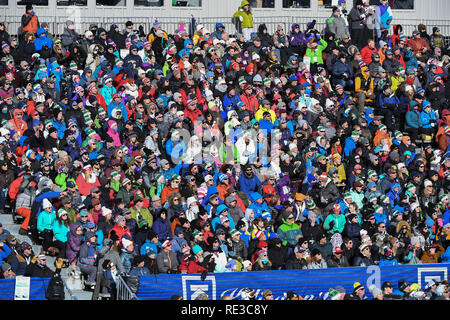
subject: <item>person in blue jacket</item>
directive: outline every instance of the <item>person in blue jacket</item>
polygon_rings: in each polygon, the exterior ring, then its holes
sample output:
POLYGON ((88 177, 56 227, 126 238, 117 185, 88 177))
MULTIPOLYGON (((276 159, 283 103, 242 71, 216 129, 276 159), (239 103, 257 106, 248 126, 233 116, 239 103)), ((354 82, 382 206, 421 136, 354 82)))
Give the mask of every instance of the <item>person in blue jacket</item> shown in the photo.
POLYGON ((347 160, 350 159, 351 156, 353 151, 356 147, 356 143, 358 142, 360 135, 358 131, 353 131, 350 137, 346 138, 345 142, 344 151, 344 156, 343 158, 347 160))
POLYGON ((35 40, 34 41, 35 50, 38 52, 42 50, 44 46, 47 46, 50 51, 53 47, 53 44, 51 39, 47 37, 47 33, 45 29, 43 28, 38 28, 36 34, 37 36, 35 40))
POLYGON ((171 135, 171 139, 167 140, 165 148, 166 148, 166 154, 173 160, 171 161, 178 165, 178 161, 183 154, 184 154, 186 150, 186 146, 178 131, 174 130, 171 135))
POLYGON ((253 171, 251 165, 246 165, 243 171, 240 176, 239 183, 240 191, 248 195, 252 194, 251 193, 260 191, 262 184, 258 177, 256 175, 253 171))
POLYGON ((229 228, 231 229, 235 229, 235 223, 233 219, 229 213, 229 208, 224 204, 220 204, 217 208, 217 212, 215 217, 211 220, 211 225, 214 231, 222 225, 221 220, 221 216, 224 216, 228 218, 230 225, 229 223, 229 228))
POLYGON ((406 112, 405 117, 405 124, 404 126, 405 130, 411 138, 411 141, 416 141, 417 138, 421 127, 421 116, 419 111, 419 107, 418 102, 414 100, 410 102, 409 106, 409 110, 406 112))
POLYGON ((248 208, 252 209, 255 213, 255 218, 260 218, 263 216, 263 212, 270 212, 270 210, 267 204, 263 199, 262 195, 258 192, 254 192, 250 194, 250 199, 252 202, 251 204, 248 208))
POLYGON ((331 80, 334 85, 340 84, 344 89, 354 89, 353 86, 354 83, 352 79, 353 77, 353 73, 352 69, 347 61, 346 54, 341 53, 338 58, 338 59, 333 66, 331 80))
POLYGON ((388 247, 384 247, 383 250, 383 254, 380 259, 379 264, 379 266, 397 266, 399 265, 398 261, 394 256, 393 251, 388 247))
POLYGON ((141 246, 140 251, 140 255, 143 256, 147 256, 150 251, 154 252, 155 256, 155 259, 157 255, 161 248, 162 243, 159 240, 158 235, 154 230, 150 229, 148 232, 146 242, 141 246))
POLYGON ((223 23, 219 22, 215 24, 215 30, 211 35, 211 36, 213 39, 216 38, 220 40, 222 40, 222 36, 225 31, 225 27, 223 23))
POLYGON ((110 117, 111 119, 114 109, 117 109, 121 111, 124 122, 126 122, 128 119, 128 113, 126 108, 122 101, 122 100, 121 96, 117 93, 116 93, 111 97, 113 98, 111 102, 109 103, 107 107, 107 111, 108 117, 110 117))
POLYGON ((3 259, 7 258, 10 255, 11 251, 11 250, 5 242, 0 242, 0 268, 2 265, 3 259))
POLYGON ((422 133, 431 136, 435 132, 435 128, 437 123, 436 115, 429 101, 425 100, 423 103, 423 109, 421 113, 420 114, 420 118, 422 130, 422 133))

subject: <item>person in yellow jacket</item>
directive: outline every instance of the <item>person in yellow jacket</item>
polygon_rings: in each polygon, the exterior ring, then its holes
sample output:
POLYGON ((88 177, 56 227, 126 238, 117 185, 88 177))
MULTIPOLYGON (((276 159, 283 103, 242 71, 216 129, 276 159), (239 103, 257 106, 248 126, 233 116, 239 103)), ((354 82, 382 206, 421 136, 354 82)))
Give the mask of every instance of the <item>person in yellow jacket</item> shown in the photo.
POLYGON ((153 26, 147 38, 148 42, 151 44, 153 44, 154 40, 158 38, 157 37, 156 32, 160 30, 163 32, 163 36, 162 37, 166 40, 168 40, 168 35, 163 29, 162 31, 162 26, 160 22, 156 19, 153 24, 153 26))
POLYGON ((266 99, 264 99, 256 112, 254 117, 258 122, 263 119, 263 115, 266 111, 270 113, 272 123, 274 123, 277 118, 276 114, 275 113, 271 108, 270 106, 270 102, 266 99))
POLYGON ((346 170, 344 165, 342 162, 342 157, 337 153, 335 153, 330 160, 332 160, 327 162, 327 172, 332 178, 332 179, 337 187, 345 186, 346 181, 347 179, 346 174, 346 170), (334 178, 332 174, 329 174, 334 171, 333 170, 330 172, 330 168, 334 168, 337 174, 334 178))
POLYGON ((252 11, 249 1, 245 0, 243 0, 238 10, 234 13, 233 17, 239 19, 241 23, 242 35, 243 33, 245 41, 250 41, 251 39, 251 34, 253 31, 253 26, 254 28, 253 21, 254 17, 252 11))
POLYGON ((369 68, 367 66, 363 66, 360 73, 355 76, 355 87, 356 97, 358 100, 358 110, 360 114, 364 113, 364 109, 365 103, 368 99, 373 101, 375 99, 374 90, 374 81, 370 74, 369 68))
POLYGON ((402 70, 399 68, 395 68, 391 77, 391 88, 392 92, 396 93, 396 92, 401 85, 406 81, 406 77, 402 74, 402 70))

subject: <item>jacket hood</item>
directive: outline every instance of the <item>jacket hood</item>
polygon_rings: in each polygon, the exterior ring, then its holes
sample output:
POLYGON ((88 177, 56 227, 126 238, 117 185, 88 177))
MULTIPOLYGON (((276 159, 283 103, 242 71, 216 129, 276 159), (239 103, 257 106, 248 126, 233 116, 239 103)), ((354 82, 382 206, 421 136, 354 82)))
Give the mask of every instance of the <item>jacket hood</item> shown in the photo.
POLYGON ((74 236, 78 236, 76 232, 76 229, 81 225, 77 224, 72 224, 72 226, 71 224, 69 228, 70 230, 70 234, 74 236))
POLYGON ((184 48, 187 50, 188 49, 187 46, 189 43, 193 43, 194 42, 190 39, 186 39, 184 42, 184 48))
POLYGON ((299 24, 297 23, 293 23, 295 24, 292 24, 291 28, 292 32, 294 32, 296 27, 299 27, 299 24))
POLYGON ((258 33, 262 34, 264 29, 268 30, 267 29, 267 28, 266 24, 262 23, 264 24, 260 24, 258 27, 258 33))
POLYGON ((241 2, 240 8, 241 7, 242 8, 246 5, 250 5, 249 2, 250 1, 244 0, 242 1, 241 2))
POLYGON ((36 33, 38 37, 42 35, 43 34, 45 34, 46 36, 47 33, 45 29, 43 28, 38 28, 36 33))

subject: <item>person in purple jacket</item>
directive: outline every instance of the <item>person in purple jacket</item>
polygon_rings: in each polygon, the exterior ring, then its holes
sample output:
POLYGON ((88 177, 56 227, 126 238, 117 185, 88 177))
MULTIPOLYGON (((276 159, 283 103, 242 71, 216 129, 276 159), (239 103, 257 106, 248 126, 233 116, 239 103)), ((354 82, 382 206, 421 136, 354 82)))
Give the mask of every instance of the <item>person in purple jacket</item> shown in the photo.
POLYGON ((301 57, 303 57, 305 53, 306 49, 306 45, 307 43, 306 38, 304 34, 301 30, 299 24, 295 23, 291 25, 291 32, 289 38, 290 43, 291 53, 297 54, 301 57))
POLYGON ((66 245, 66 258, 70 264, 71 263, 75 262, 78 257, 81 246, 82 245, 84 240, 83 238, 83 234, 82 232, 83 230, 81 225, 76 223, 77 224, 74 224, 70 225, 70 232, 66 245))

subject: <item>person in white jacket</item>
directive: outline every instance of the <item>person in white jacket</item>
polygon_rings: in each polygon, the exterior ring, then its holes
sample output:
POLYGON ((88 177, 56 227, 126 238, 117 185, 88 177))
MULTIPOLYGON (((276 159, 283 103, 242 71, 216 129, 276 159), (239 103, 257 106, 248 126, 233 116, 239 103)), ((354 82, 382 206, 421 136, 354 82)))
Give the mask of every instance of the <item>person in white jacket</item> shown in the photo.
POLYGON ((251 138, 251 136, 249 132, 248 131, 244 133, 242 137, 241 137, 237 140, 236 145, 239 154, 240 160, 240 164, 243 165, 247 164, 250 156, 256 152, 256 147, 254 142, 251 138))

